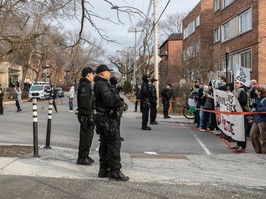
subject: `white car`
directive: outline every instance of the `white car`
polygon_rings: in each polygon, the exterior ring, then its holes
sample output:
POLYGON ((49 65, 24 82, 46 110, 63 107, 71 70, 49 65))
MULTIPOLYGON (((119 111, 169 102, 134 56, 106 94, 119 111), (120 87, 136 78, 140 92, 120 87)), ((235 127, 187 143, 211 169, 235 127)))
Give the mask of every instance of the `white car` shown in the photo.
POLYGON ((30 99, 34 98, 39 99, 48 99, 50 95, 50 92, 51 88, 49 84, 34 84, 30 87, 28 97, 30 99))

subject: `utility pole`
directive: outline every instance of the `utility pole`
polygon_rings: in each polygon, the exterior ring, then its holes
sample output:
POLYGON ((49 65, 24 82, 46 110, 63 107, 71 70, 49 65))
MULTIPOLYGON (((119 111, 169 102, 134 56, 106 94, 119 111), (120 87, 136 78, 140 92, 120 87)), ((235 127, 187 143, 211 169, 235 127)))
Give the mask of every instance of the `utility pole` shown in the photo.
POLYGON ((137 32, 141 32, 141 31, 135 28, 131 28, 127 31, 130 32, 134 32, 135 34, 135 39, 134 54, 134 58, 133 73, 133 88, 136 84, 136 70, 137 54, 137 49, 136 51, 137 45, 137 32))
MULTIPOLYGON (((159 83, 158 66, 158 34, 157 17, 157 5, 158 0, 154 0, 154 78, 157 79, 155 87, 156 87, 156 91, 157 99, 159 99, 159 83)), ((157 107, 159 104, 160 103, 157 103, 157 107)))

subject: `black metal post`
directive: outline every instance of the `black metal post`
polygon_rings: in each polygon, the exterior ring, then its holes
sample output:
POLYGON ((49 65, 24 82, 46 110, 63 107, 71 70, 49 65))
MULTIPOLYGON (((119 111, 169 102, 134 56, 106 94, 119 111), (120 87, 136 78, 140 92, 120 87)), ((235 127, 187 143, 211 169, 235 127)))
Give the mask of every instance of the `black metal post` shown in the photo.
POLYGON ((229 54, 230 53, 226 52, 226 83, 228 84, 229 83, 228 78, 228 66, 229 58, 229 54))
POLYGON ((46 146, 43 148, 50 149, 51 149, 50 144, 51 128, 52 116, 53 100, 51 99, 49 99, 48 115, 47 125, 46 140, 46 146))
POLYGON ((32 99, 33 113, 33 144, 34 152, 33 156, 36 157, 41 157, 39 156, 38 145, 38 125, 37 110, 37 99, 35 98, 32 99))

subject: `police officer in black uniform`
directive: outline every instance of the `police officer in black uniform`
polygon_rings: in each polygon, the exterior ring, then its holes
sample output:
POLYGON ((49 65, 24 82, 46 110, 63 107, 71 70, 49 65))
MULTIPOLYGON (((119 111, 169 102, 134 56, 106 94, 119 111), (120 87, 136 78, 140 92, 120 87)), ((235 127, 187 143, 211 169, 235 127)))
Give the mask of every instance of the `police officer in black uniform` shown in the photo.
POLYGON ((143 75, 143 82, 141 88, 141 103, 142 120, 142 125, 141 129, 144 130, 151 130, 151 127, 147 126, 149 114, 150 107, 151 89, 150 89, 148 77, 145 75, 143 75))
POLYGON ((80 132, 79 149, 77 163, 79 165, 85 165, 90 166, 95 161, 90 157, 89 156, 90 148, 92 143, 94 132, 95 124, 94 126, 93 117, 93 99, 91 83, 92 83, 94 77, 94 73, 93 69, 89 67, 85 67, 82 71, 82 77, 79 82, 79 84, 77 90, 77 103, 78 107, 77 111, 78 119, 80 123, 80 132))
POLYGON ((156 88, 154 84, 157 80, 158 79, 152 78, 151 81, 150 88, 151 92, 150 105, 150 124, 155 125, 159 124, 158 123, 156 120, 157 112, 157 93, 156 88))
POLYGON ((100 163, 100 167, 98 177, 104 178, 105 177, 109 177, 110 180, 125 181, 129 180, 129 177, 125 176, 121 171, 121 157, 120 155, 121 143, 119 127, 118 125, 119 121, 117 110, 118 109, 124 106, 124 102, 121 100, 119 95, 117 94, 108 81, 110 78, 110 70, 107 66, 102 64, 97 67, 96 71, 97 75, 94 80, 95 84, 93 89, 94 91, 95 99, 96 113, 94 119, 96 127, 96 133, 100 135, 100 144, 99 149, 100 163))

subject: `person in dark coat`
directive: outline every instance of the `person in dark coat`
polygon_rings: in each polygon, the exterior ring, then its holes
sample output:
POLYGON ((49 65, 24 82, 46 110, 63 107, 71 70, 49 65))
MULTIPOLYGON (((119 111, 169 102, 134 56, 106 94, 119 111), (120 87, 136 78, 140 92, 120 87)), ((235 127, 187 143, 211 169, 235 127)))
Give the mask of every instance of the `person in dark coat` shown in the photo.
POLYGON ((94 126, 93 115, 93 96, 92 91, 91 84, 93 81, 94 75, 94 71, 89 67, 85 67, 82 71, 82 77, 79 81, 79 84, 77 90, 77 105, 78 107, 77 112, 78 110, 77 116, 80 123, 80 129, 79 150, 78 155, 77 164, 82 165, 90 166, 95 161, 90 157, 89 156, 90 148, 92 143, 94 132, 95 124, 94 126))
POLYGON ((97 75, 94 79, 94 85, 93 89, 95 98, 95 103, 96 113, 94 117, 96 128, 96 133, 100 135, 100 147, 99 145, 100 167, 98 177, 102 178, 109 177, 110 180, 123 181, 128 181, 129 177, 125 176, 120 169, 122 168, 120 151, 121 147, 121 142, 119 126, 119 118, 117 110, 124 107, 124 103, 108 81, 110 80, 110 70, 107 66, 102 64, 97 67, 96 71, 97 75))
POLYGON ((57 96, 57 92, 54 87, 55 86, 51 85, 50 96, 49 95, 50 99, 54 100, 53 101, 53 106, 57 114, 57 109, 56 102, 55 101, 57 96))
POLYGON ((171 118, 168 114, 170 103, 170 99, 171 101, 172 95, 171 84, 169 84, 166 86, 167 87, 163 89, 161 93, 162 99, 163 109, 164 119, 171 118))
POLYGON ((152 78, 151 81, 150 88, 151 92, 150 105, 150 124, 155 125, 159 124, 158 123, 156 120, 157 112, 157 93, 156 88, 154 84, 157 80, 158 79, 152 78))
POLYGON ((149 81, 147 76, 145 75, 144 74, 142 79, 143 81, 141 88, 141 103, 142 121, 142 125, 141 129, 144 130, 151 130, 151 127, 147 126, 148 121, 149 117, 150 106, 151 90, 149 85, 149 81))

